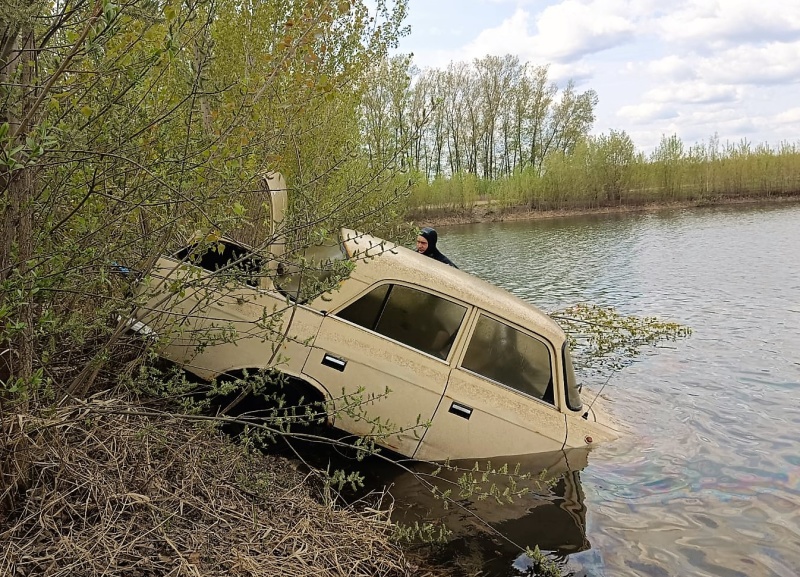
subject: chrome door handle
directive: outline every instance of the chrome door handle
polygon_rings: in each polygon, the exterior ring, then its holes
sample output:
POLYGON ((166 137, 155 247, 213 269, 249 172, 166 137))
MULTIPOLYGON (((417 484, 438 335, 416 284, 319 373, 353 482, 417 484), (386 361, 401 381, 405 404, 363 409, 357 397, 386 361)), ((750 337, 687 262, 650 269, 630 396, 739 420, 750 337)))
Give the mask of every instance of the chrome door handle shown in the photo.
POLYGON ((469 420, 473 411, 471 407, 453 401, 448 411, 449 412, 465 419, 469 420))
POLYGON ((346 360, 336 357, 325 352, 322 359, 321 364, 342 372, 344 371, 347 364, 346 360))

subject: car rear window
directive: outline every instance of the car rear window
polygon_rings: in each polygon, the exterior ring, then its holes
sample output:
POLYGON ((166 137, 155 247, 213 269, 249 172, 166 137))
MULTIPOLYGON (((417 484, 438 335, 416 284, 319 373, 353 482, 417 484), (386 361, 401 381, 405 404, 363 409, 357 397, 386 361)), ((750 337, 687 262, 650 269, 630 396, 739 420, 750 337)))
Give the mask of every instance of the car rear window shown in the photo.
POLYGON ((347 257, 343 247, 338 241, 331 240, 322 244, 309 246, 295 254, 285 255, 278 268, 274 283, 280 292, 292 300, 301 303, 312 300, 321 294, 335 287, 345 274, 342 266, 345 262, 347 257))

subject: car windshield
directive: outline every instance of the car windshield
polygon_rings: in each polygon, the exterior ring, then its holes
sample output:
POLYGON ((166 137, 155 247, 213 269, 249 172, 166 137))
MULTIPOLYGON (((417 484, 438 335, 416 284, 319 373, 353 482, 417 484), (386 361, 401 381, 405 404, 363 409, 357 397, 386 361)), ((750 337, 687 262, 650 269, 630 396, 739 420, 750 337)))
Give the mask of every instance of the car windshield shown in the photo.
POLYGON ((583 407, 579 389, 567 340, 565 341, 562 350, 564 371, 565 393, 568 408, 573 411, 580 411, 583 407))

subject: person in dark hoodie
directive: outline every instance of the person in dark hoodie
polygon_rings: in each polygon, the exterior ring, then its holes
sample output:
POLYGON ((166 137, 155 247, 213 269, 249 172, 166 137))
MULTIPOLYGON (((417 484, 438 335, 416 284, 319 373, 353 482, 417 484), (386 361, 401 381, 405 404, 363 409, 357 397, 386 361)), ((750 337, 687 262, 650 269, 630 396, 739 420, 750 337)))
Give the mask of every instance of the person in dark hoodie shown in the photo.
POLYGON ((417 252, 449 265, 455 268, 459 268, 454 263, 438 250, 437 245, 438 235, 434 228, 426 227, 421 229, 416 241, 417 252))

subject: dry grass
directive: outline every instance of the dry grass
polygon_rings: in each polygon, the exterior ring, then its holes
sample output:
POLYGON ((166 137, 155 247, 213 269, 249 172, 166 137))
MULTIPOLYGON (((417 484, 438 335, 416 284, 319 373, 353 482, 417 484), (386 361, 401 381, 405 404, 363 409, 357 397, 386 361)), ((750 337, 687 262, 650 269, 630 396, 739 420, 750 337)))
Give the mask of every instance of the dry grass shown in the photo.
POLYGON ((116 399, 96 399, 91 402, 42 414, 16 414, 3 417, 0 446, 3 485, 0 497, 0 575, 7 576, 223 576, 381 576, 432 575, 409 562, 399 548, 389 541, 391 526, 386 512, 368 508, 356 510, 323 503, 303 475, 283 458, 249 454, 205 426, 197 426, 175 417, 132 414, 127 403, 116 399))

